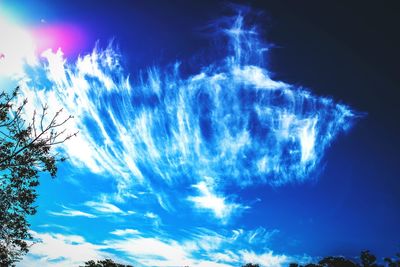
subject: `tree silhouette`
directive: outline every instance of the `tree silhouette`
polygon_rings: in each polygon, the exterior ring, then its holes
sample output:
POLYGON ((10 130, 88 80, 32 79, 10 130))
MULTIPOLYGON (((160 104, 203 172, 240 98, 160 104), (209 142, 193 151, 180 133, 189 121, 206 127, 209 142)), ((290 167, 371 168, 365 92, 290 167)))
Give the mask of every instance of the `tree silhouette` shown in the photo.
MULTIPOLYGON (((310 263, 303 265, 293 262, 289 264, 289 267, 373 267, 383 267, 383 265, 380 265, 376 262, 377 258, 367 250, 361 252, 360 259, 360 263, 358 263, 340 256, 329 256, 324 258, 317 263, 310 263)), ((133 266, 120 264, 113 262, 110 258, 105 260, 99 261, 96 262, 92 260, 84 263, 86 264, 80 267, 131 267, 133 266)), ((388 264, 384 266, 391 267, 400 267, 400 253, 397 253, 395 258, 385 258, 384 261, 388 264)), ((241 267, 260 267, 260 265, 255 263, 247 263, 241 267)), ((188 265, 184 267, 189 267, 188 265)))
POLYGON ((330 257, 326 257, 320 261, 319 262, 319 266, 324 267, 357 267, 358 265, 352 261, 343 257, 336 257, 328 256, 330 257))
POLYGON ((0 93, 0 266, 11 266, 30 250, 27 241, 32 239, 26 217, 36 213, 36 208, 33 204, 37 197, 36 188, 39 184, 39 173, 44 172, 50 173, 51 177, 55 177, 57 170, 56 162, 65 160, 52 151, 52 147, 65 141, 74 136, 65 134, 65 129, 58 130, 64 127, 65 123, 73 117, 70 116, 63 120, 59 120, 61 109, 52 118, 47 115, 48 107, 44 105, 40 114, 34 113, 32 120, 28 123, 24 120, 22 114, 27 102, 26 98, 20 106, 15 104, 19 89, 18 87, 10 94, 0 93))
POLYGON ((394 259, 392 258, 388 258, 388 257, 383 260, 387 263, 388 267, 400 267, 400 253, 397 253, 395 258, 394 259))
POLYGON ((376 262, 377 258, 367 250, 363 251, 362 250, 360 257, 362 266, 365 267, 378 267, 378 264, 376 262))
POLYGON ((104 260, 99 260, 96 262, 92 260, 85 262, 85 265, 80 267, 134 267, 130 265, 125 265, 117 263, 110 259, 106 259, 104 260))
MULTIPOLYGON (((326 257, 319 261, 318 264, 311 263, 304 265, 300 265, 297 263, 290 263, 289 267, 383 267, 383 265, 377 263, 377 259, 375 255, 373 255, 370 251, 366 250, 361 252, 360 257, 360 263, 357 263, 351 260, 347 259, 343 257, 332 256, 326 257)), ((386 265, 384 266, 391 267, 400 267, 400 253, 397 253, 395 258, 385 258, 386 265)))

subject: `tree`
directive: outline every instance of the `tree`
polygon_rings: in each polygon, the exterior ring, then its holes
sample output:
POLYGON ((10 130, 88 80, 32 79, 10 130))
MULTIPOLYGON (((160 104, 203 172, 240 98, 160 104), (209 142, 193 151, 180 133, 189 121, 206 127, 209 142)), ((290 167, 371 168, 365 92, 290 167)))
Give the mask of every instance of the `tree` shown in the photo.
POLYGON ((85 265, 81 267, 134 267, 130 265, 125 265, 116 263, 112 260, 110 259, 106 259, 104 260, 100 260, 96 262, 92 260, 90 261, 85 262, 85 265))
POLYGON ((325 267, 358 267, 358 265, 352 261, 343 257, 338 257, 328 256, 330 257, 326 257, 320 261, 319 260, 319 265, 325 267))
MULTIPOLYGON (((377 258, 375 255, 371 254, 369 250, 361 251, 360 258, 360 263, 356 263, 351 260, 347 259, 343 257, 331 256, 326 257, 320 260, 318 264, 311 263, 304 265, 300 265, 297 263, 290 263, 289 267, 383 267, 383 265, 377 263, 377 258)), ((384 262, 386 262, 385 266, 390 267, 400 267, 400 253, 398 253, 392 258, 384 258, 384 262)))
POLYGON ((260 267, 260 265, 258 264, 248 263, 242 266, 243 267, 260 267))
POLYGON ((395 259, 391 258, 388 257, 383 260, 388 264, 386 265, 389 267, 400 267, 400 253, 396 253, 396 257, 395 259))
POLYGON ((377 263, 376 262, 377 258, 367 250, 363 251, 362 250, 360 257, 361 261, 361 265, 364 267, 378 267, 377 263))
POLYGON ((55 113, 52 117, 48 117, 48 106, 43 106, 40 115, 35 112, 29 124, 24 119, 22 114, 27 103, 26 98, 20 105, 16 104, 19 89, 18 87, 10 94, 0 93, 0 266, 13 266, 29 249, 28 241, 33 239, 28 230, 30 226, 27 220, 27 215, 35 215, 37 208, 34 204, 37 196, 36 188, 39 184, 39 174, 43 172, 49 172, 51 177, 55 177, 57 170, 56 162, 66 160, 53 151, 53 147, 66 141, 76 134, 65 134, 64 124, 73 117, 69 115, 66 119, 60 120, 61 110, 55 113))

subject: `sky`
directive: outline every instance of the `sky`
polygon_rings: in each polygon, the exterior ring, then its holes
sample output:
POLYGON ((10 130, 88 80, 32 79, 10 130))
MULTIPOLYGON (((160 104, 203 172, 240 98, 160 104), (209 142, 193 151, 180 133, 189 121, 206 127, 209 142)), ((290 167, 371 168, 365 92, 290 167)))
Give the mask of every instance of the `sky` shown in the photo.
POLYGON ((70 158, 60 166, 56 180, 44 174, 38 189, 38 213, 30 219, 33 236, 39 241, 17 266, 77 266, 86 260, 108 258, 138 266, 236 266, 248 262, 256 262, 264 266, 285 266, 292 261, 305 262, 329 255, 357 256, 361 250, 369 249, 380 258, 399 252, 400 240, 399 125, 398 121, 399 47, 397 6, 388 0, 384 3, 299 1, 112 1, 2 1, 0 7, 0 86, 10 88, 20 83, 29 102, 27 116, 46 101, 52 113, 63 107, 65 115, 75 116, 66 127, 71 132, 79 131, 79 136, 56 148, 70 158))

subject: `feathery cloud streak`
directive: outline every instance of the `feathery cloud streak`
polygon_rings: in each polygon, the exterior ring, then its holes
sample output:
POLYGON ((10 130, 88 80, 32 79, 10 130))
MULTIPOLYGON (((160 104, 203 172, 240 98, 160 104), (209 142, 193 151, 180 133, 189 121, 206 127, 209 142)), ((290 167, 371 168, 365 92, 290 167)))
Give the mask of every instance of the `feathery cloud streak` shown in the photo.
POLYGON ((120 64, 121 57, 111 46, 104 50, 96 49, 91 54, 79 58, 76 63, 67 63, 60 50, 55 53, 49 50, 42 54, 47 62, 44 72, 36 68, 24 91, 31 101, 38 105, 45 99, 63 108, 76 118, 69 127, 80 131, 78 137, 64 144, 63 148, 75 166, 87 169, 95 173, 103 173, 114 177, 117 182, 117 199, 121 200, 130 196, 135 188, 145 188, 151 191, 163 192, 163 188, 179 186, 188 188, 184 199, 189 200, 199 209, 208 209, 218 218, 228 218, 234 211, 243 209, 242 205, 218 195, 226 185, 247 186, 257 183, 276 185, 306 180, 317 167, 326 149, 340 132, 349 129, 356 115, 348 106, 336 103, 330 98, 315 96, 306 90, 272 79, 261 62, 266 48, 259 39, 256 29, 246 25, 244 17, 239 15, 231 22, 230 27, 221 29, 229 48, 226 57, 207 66, 199 66, 199 73, 185 77, 180 72, 178 63, 168 69, 151 69, 139 79, 130 79, 120 64), (213 188, 207 187, 212 179, 213 188))
POLYGON ((49 266, 77 266, 90 259, 99 259, 107 257, 120 258, 116 255, 123 255, 127 261, 139 266, 187 266, 228 267, 236 266, 245 262, 256 262, 264 266, 278 267, 289 262, 293 258, 282 254, 277 254, 268 249, 262 252, 256 252, 250 248, 246 250, 239 248, 249 242, 245 237, 253 235, 261 230, 249 231, 241 231, 240 237, 235 234, 226 236, 206 229, 201 229, 182 240, 177 240, 163 236, 151 237, 144 235, 133 229, 116 230, 111 233, 115 236, 98 244, 91 243, 79 235, 64 234, 51 232, 31 232, 37 242, 30 252, 18 266, 34 266, 38 265, 49 266))

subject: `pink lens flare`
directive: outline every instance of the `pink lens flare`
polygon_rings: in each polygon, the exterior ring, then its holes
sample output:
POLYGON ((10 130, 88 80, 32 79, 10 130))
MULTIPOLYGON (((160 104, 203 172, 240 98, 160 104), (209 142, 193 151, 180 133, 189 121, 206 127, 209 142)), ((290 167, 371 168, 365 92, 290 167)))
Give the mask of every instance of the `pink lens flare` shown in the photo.
POLYGON ((53 49, 51 50, 56 51, 60 48, 66 56, 72 55, 76 55, 80 53, 85 46, 87 40, 86 35, 82 28, 75 25, 67 24, 45 24, 32 28, 32 34, 36 44, 36 50, 39 55, 44 51, 48 49, 53 49))

